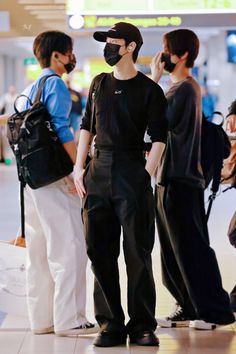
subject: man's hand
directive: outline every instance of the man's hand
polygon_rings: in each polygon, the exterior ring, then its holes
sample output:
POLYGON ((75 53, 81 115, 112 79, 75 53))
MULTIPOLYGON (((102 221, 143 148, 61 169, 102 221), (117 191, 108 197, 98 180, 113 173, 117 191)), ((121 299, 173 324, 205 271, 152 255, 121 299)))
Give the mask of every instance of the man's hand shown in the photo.
POLYGON ((151 67, 152 79, 154 81, 157 83, 158 83, 163 73, 165 64, 164 62, 161 62, 161 57, 162 53, 157 53, 152 59, 150 66, 151 67))
POLYGON ((9 115, 0 115, 0 125, 5 125, 6 124, 9 117, 9 115))
POLYGON ((86 130, 82 129, 81 129, 77 155, 77 158, 76 163, 74 167, 74 182, 78 193, 81 198, 85 197, 86 191, 83 182, 84 170, 85 172, 84 167, 85 163, 88 153, 91 141, 92 141, 93 135, 93 134, 86 130))
POLYGON ((161 159, 161 157, 165 148, 165 144, 161 142, 154 142, 152 145, 152 147, 146 159, 147 159, 146 163, 145 168, 150 175, 151 176, 153 176, 154 175, 159 164, 161 159))
POLYGON ((68 175, 70 176, 65 177, 65 181, 68 189, 69 194, 77 194, 77 192, 74 182, 72 175, 68 175))
POLYGON ((86 192, 83 181, 84 171, 86 171, 82 168, 75 168, 74 175, 74 182, 77 192, 80 197, 80 198, 84 198, 86 192))
POLYGON ((233 115, 228 116, 226 120, 226 131, 229 133, 235 133, 236 131, 236 116, 235 114, 231 114, 233 115))

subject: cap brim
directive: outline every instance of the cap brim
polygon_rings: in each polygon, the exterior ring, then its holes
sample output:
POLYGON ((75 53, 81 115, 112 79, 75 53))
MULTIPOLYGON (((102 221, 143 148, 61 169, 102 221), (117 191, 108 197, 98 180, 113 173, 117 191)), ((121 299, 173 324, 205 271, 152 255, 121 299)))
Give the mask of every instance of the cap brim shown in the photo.
POLYGON ((106 40, 108 36, 108 32, 97 31, 97 33, 96 31, 93 35, 93 38, 97 41, 102 42, 106 42, 106 40))

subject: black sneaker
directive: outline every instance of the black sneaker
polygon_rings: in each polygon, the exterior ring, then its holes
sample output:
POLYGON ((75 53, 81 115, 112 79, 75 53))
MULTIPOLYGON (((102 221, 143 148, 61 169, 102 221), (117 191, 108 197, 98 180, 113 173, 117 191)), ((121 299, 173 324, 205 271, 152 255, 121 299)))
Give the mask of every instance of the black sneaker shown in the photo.
POLYGON ((157 318, 157 322, 158 326, 166 328, 186 327, 189 327, 190 321, 194 319, 192 318, 186 314, 184 312, 183 308, 179 305, 177 304, 175 309, 172 314, 167 317, 163 318, 157 318))
POLYGON ((99 329, 99 327, 97 324, 93 324, 89 322, 87 322, 75 328, 73 328, 65 330, 56 331, 56 335, 61 336, 81 335, 87 335, 97 333, 99 329))

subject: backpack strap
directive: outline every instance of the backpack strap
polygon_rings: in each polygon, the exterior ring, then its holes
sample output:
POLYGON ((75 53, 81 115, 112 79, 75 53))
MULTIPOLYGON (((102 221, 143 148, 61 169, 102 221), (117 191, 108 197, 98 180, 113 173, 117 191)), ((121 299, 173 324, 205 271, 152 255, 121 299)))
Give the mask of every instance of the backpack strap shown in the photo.
POLYGON ((39 102, 41 97, 43 86, 46 81, 49 77, 56 76, 60 77, 56 74, 50 74, 52 75, 48 75, 44 76, 40 84, 37 92, 36 95, 34 102, 26 95, 25 94, 21 94, 17 96, 14 102, 14 108, 15 112, 19 115, 21 114, 18 110, 16 106, 16 104, 19 98, 24 97, 28 100, 31 106, 34 104, 39 102))
POLYGON ((47 75, 43 77, 41 81, 37 92, 34 100, 34 104, 38 103, 39 102, 40 102, 42 91, 44 84, 48 78, 55 76, 59 77, 59 75, 55 74, 50 74, 52 75, 47 75))
POLYGON ((20 201, 21 217, 21 237, 24 238, 25 238, 25 215, 24 198, 24 192, 25 182, 20 181, 20 201))
POLYGON ((208 199, 208 203, 209 202, 206 214, 206 221, 208 222, 210 215, 212 207, 212 205, 216 197, 216 193, 212 192, 208 199))
POLYGON ((32 107, 33 104, 29 97, 28 96, 24 94, 21 94, 17 96, 14 102, 14 108, 15 112, 19 115, 21 114, 18 110, 16 106, 16 104, 19 98, 24 97, 26 97, 32 107))
POLYGON ((221 172, 223 165, 224 155, 225 137, 225 133, 223 129, 221 123, 218 127, 218 135, 221 140, 221 144, 220 142, 217 147, 216 145, 215 155, 217 158, 215 159, 215 163, 211 188, 211 193, 208 199, 209 205, 208 203, 208 208, 206 214, 206 219, 208 222, 211 211, 212 205, 217 195, 218 190, 221 182, 221 172))
POLYGON ((224 139, 223 134, 221 131, 222 127, 220 125, 218 133, 221 139, 221 144, 220 144, 216 147, 215 156, 217 156, 217 159, 215 159, 215 163, 211 188, 211 193, 208 199, 208 203, 209 202, 206 214, 206 219, 208 222, 211 211, 212 205, 215 199, 216 198, 220 183, 221 177, 221 171, 223 163, 224 155, 224 139))
MULTIPOLYGON (((215 160, 215 164, 214 168, 212 185, 211 188, 212 192, 216 194, 218 191, 221 179, 221 171, 223 166, 224 154, 224 138, 222 133, 220 137, 221 139, 221 144, 218 144, 221 146, 218 146, 215 152, 217 159, 215 160)), ((221 133, 220 131, 219 134, 221 133)))
POLYGON ((103 73, 96 84, 94 84, 92 95, 92 105, 91 114, 90 129, 90 133, 92 134, 94 118, 95 110, 95 99, 97 96, 100 90, 102 81, 106 77, 106 73, 103 73))

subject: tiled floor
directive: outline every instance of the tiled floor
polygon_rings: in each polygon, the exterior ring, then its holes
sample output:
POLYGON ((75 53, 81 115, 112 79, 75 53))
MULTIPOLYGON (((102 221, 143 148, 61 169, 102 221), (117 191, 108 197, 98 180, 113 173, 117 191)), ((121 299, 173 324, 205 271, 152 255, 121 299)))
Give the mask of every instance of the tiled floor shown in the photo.
MULTIPOLYGON (((57 337, 53 335, 35 336, 30 333, 27 317, 18 317, 8 314, 3 321, 0 331, 0 354, 88 354, 97 353, 120 354, 155 354, 231 354, 236 353, 236 325, 224 327, 211 332, 198 331, 187 329, 156 329, 160 340, 160 348, 145 348, 134 346, 126 346, 104 349, 92 347, 93 336, 74 338, 67 338, 57 337)), ((210 234, 212 247, 216 250, 225 288, 230 291, 236 282, 235 270, 236 268, 236 250, 229 245, 226 234, 229 221, 233 213, 236 209, 236 191, 232 190, 218 197, 213 206, 212 214, 209 223, 210 234)), ((17 180, 15 176, 15 166, 8 167, 0 164, 0 239, 11 239, 17 233, 19 222, 17 195, 17 180)), ((153 255, 153 262, 154 272, 157 288, 157 315, 163 315, 170 312, 173 303, 172 299, 161 283, 159 251, 158 241, 156 243, 153 255)), ((93 285, 92 274, 88 267, 88 289, 87 310, 89 319, 93 321, 92 287, 93 285)), ((126 278, 123 257, 121 254, 120 263, 122 290, 122 300, 124 305, 126 301, 126 278)))

